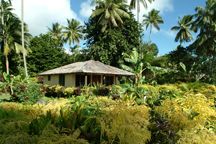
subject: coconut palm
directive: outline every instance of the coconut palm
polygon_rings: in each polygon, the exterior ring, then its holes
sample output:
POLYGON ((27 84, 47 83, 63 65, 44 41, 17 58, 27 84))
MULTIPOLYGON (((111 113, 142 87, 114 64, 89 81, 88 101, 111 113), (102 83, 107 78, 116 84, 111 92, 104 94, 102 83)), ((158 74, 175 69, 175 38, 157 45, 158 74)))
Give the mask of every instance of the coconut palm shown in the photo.
MULTIPOLYGON (((26 49, 21 48, 21 47, 18 45, 22 43, 21 38, 22 37, 21 30, 21 22, 12 12, 11 3, 7 1, 2 0, 0 4, 0 19, 1 17, 0 25, 0 40, 1 48, 5 58, 6 67, 6 71, 8 75, 9 73, 9 62, 8 57, 11 51, 14 50, 23 54, 23 53, 27 54, 26 49)), ((28 26, 24 25, 24 35, 25 39, 24 43, 27 46, 30 36, 30 35, 27 31, 27 27, 28 26)))
POLYGON ((81 40, 83 36, 82 31, 83 31, 83 27, 80 24, 80 22, 74 19, 68 20, 70 19, 67 19, 67 23, 68 23, 66 27, 64 27, 64 40, 69 43, 70 46, 73 42, 73 44, 78 43, 80 42, 80 38, 81 40))
POLYGON ((147 14, 149 15, 143 15, 144 18, 143 23, 145 26, 147 30, 149 26, 150 28, 150 32, 149 39, 152 31, 152 29, 153 27, 157 29, 158 30, 160 30, 159 24, 163 24, 164 22, 162 18, 159 14, 160 11, 154 9, 152 10, 147 14))
POLYGON ((100 1, 96 1, 96 8, 93 12, 91 16, 93 18, 97 17, 98 18, 98 22, 102 27, 101 31, 104 32, 107 28, 108 27, 113 27, 111 26, 117 27, 122 24, 123 24, 123 18, 130 18, 130 15, 126 12, 125 7, 125 1, 121 0, 98 0, 100 1))
POLYGON ((175 41, 178 42, 179 40, 181 46, 182 42, 188 42, 192 40, 193 38, 191 33, 190 30, 191 25, 193 21, 192 22, 193 18, 193 17, 189 15, 188 15, 186 16, 185 16, 181 19, 178 21, 178 25, 171 28, 171 30, 177 31, 177 36, 176 34, 175 41))
POLYGON ((62 30, 63 32, 63 27, 58 23, 53 23, 51 28, 48 28, 49 32, 54 40, 56 40, 58 46, 61 46, 59 47, 63 46, 63 35, 62 30))
POLYGON ((12 23, 11 19, 13 15, 11 11, 12 11, 12 7, 10 2, 3 0, 1 0, 0 7, 0 15, 1 19, 0 28, 1 35, 0 33, 1 47, 2 51, 5 57, 6 65, 6 71, 8 75, 9 73, 9 67, 8 54, 10 53, 10 49, 9 44, 11 39, 10 39, 8 34, 8 30, 10 30, 11 23, 12 23), (7 22, 10 21, 9 25, 7 25, 7 22))
POLYGON ((147 8, 147 1, 151 3, 151 2, 155 0, 131 0, 130 3, 130 7, 133 9, 137 9, 137 21, 139 22, 140 6, 140 2, 144 7, 145 8, 147 8))

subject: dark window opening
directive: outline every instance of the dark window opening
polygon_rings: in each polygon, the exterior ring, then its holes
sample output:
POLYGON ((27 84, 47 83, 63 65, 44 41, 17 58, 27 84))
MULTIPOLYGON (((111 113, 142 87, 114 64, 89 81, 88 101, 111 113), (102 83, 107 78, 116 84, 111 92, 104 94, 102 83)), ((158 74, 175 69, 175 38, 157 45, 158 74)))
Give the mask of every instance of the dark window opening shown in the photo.
POLYGON ((105 76, 104 79, 104 84, 107 85, 113 85, 114 83, 114 77, 112 76, 105 76))
POLYGON ((48 75, 48 81, 51 81, 51 75, 48 75))
POLYGON ((64 86, 65 86, 65 75, 64 74, 60 74, 59 77, 59 85, 64 86))
POLYGON ((101 75, 92 75, 92 82, 93 86, 95 84, 100 84, 101 82, 101 75))
POLYGON ((85 75, 78 75, 80 74, 76 75, 76 87, 84 86, 85 84, 85 75))

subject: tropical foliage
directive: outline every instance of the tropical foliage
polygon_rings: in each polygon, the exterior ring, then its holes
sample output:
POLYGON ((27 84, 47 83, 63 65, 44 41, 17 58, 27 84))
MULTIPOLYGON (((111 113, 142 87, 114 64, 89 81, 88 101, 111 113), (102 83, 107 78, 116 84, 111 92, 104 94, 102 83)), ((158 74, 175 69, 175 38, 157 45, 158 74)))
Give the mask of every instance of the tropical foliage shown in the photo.
POLYGON ((181 44, 184 42, 190 42, 192 39, 192 35, 190 31, 190 25, 191 27, 193 17, 188 15, 189 16, 184 16, 183 18, 178 21, 178 26, 175 26, 170 29, 177 31, 178 31, 178 32, 175 39, 176 42, 180 41, 180 45, 181 44))
POLYGON ((118 62, 122 59, 122 53, 124 52, 129 53, 134 47, 138 47, 140 43, 141 32, 141 28, 140 27, 133 17, 132 13, 130 13, 130 19, 126 18, 125 20, 124 18, 124 22, 121 27, 114 27, 111 29, 107 29, 106 33, 101 33, 101 29, 97 24, 98 19, 96 18, 90 18, 88 23, 86 23, 86 27, 85 31, 86 35, 85 39, 87 40, 87 47, 89 47, 89 55, 92 59, 101 61, 101 62, 115 66, 119 66, 118 62))
POLYGON ((150 35, 151 35, 153 27, 154 28, 158 30, 160 30, 159 24, 163 24, 164 23, 162 18, 159 14, 159 11, 154 9, 152 10, 147 14, 149 15, 143 15, 144 18, 143 23, 145 26, 147 30, 149 26, 150 28, 150 35))
MULTIPOLYGON (((12 11, 12 6, 10 1, 2 0, 0 4, 0 19, 1 17, 0 26, 0 37, 1 51, 5 58, 3 59, 3 63, 5 63, 5 68, 7 73, 9 74, 9 61, 12 51, 13 51, 19 54, 20 53, 27 54, 26 49, 22 50, 24 49, 20 46, 22 42, 21 41, 21 22, 19 18, 15 16, 15 15, 12 11)), ((24 43, 28 48, 28 43, 31 36, 28 32, 28 30, 26 26, 24 28, 25 34, 24 32, 25 39, 25 43, 24 43)))
POLYGON ((0 77, 0 143, 74 143, 86 144, 90 143, 99 144, 152 144, 156 143, 169 144, 177 143, 182 144, 202 143, 214 144, 216 140, 216 114, 215 109, 216 103, 215 99, 216 95, 216 47, 216 0, 206 0, 206 7, 196 7, 194 15, 187 15, 178 20, 178 24, 170 29, 177 32, 175 40, 181 44, 169 54, 158 56, 158 46, 153 42, 147 42, 143 36, 147 32, 142 29, 143 25, 152 32, 153 28, 160 30, 160 25, 164 22, 158 11, 153 9, 144 17, 143 24, 138 23, 141 4, 146 8, 153 0, 131 0, 129 5, 123 0, 94 0, 94 8, 90 17, 83 25, 75 19, 67 19, 67 25, 61 25, 57 22, 53 23, 46 33, 31 37, 25 24, 25 50, 21 45, 21 21, 13 12, 11 1, 0 0, 0 43, 1 51, 0 55, 3 59, 0 63, 0 69, 2 73, 0 77), (43 84, 43 79, 35 76, 39 73, 66 64, 90 59, 97 60, 126 70, 135 74, 130 78, 122 76, 119 80, 120 84, 109 86, 97 85, 78 87, 65 87, 57 85, 51 86, 43 84), (28 67, 31 77, 27 78, 23 75, 22 59, 21 54, 25 54, 29 52, 27 57, 28 67), (136 21, 131 9, 137 9, 137 19, 136 21), (84 39, 87 47, 80 44, 84 39), (188 46, 184 47, 187 42, 188 46))
POLYGON ((151 3, 152 2, 155 0, 130 0, 130 8, 135 9, 137 9, 137 20, 139 23, 139 16, 141 8, 140 5, 143 5, 145 9, 146 7, 147 9, 148 4, 147 6, 147 2, 151 3))
POLYGON ((130 18, 130 16, 125 9, 126 9, 125 1, 123 0, 103 0, 101 1, 96 1, 96 7, 94 11, 92 13, 91 17, 94 18, 96 17, 98 19, 97 22, 101 27, 101 31, 103 32, 108 28, 114 27, 118 27, 118 26, 123 24, 123 18, 130 18))

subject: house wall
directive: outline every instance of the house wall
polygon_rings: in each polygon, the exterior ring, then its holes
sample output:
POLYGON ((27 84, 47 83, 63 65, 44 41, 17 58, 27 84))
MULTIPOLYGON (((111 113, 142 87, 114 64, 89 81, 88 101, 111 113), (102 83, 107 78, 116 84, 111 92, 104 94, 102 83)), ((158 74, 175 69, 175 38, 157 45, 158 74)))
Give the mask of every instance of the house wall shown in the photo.
POLYGON ((66 74, 65 77, 65 86, 68 87, 75 87, 75 83, 76 79, 75 78, 75 74, 66 74))
MULTIPOLYGON (((76 75, 74 74, 65 74, 65 87, 75 87, 76 85, 76 75)), ((51 85, 51 86, 54 85, 59 85, 59 75, 49 75, 51 76, 51 80, 49 82, 48 77, 48 75, 44 75, 46 76, 43 76, 43 80, 44 84, 51 85)), ((115 85, 116 84, 119 84, 119 78, 118 76, 113 76, 115 85)), ((102 75, 101 78, 103 78, 102 75)))
MULTIPOLYGON (((44 75, 46 76, 43 76, 43 80, 44 84, 51 85, 59 85, 59 75, 49 75, 51 76, 51 80, 49 82, 48 79, 48 75, 44 75)), ((75 85, 75 74, 65 74, 65 87, 74 87, 75 85)))
POLYGON ((50 75, 51 77, 50 82, 48 79, 48 75, 44 75, 46 76, 43 76, 43 80, 44 84, 51 85, 58 85, 59 83, 59 75, 50 75))

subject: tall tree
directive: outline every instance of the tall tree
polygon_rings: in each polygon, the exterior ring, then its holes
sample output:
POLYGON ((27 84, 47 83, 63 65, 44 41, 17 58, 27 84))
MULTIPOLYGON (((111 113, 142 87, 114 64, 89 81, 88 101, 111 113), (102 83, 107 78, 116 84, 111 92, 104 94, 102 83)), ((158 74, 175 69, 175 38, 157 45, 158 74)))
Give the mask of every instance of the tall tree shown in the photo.
MULTIPOLYGON (((12 12, 12 6, 10 2, 11 1, 8 1, 2 0, 0 4, 0 19, 1 17, 0 26, 0 40, 2 53, 4 54, 5 60, 4 60, 6 64, 5 66, 6 68, 6 72, 9 73, 9 58, 8 58, 11 52, 12 51, 16 51, 24 53, 25 52, 26 54, 26 49, 19 48, 21 47, 19 45, 17 48, 17 45, 22 43, 21 36, 22 38, 21 27, 21 22, 12 12)), ((30 37, 30 35, 27 31, 27 25, 24 25, 24 32, 25 42, 26 46, 28 43, 27 43, 30 37)))
POLYGON ((73 42, 73 44, 81 42, 80 41, 81 38, 82 40, 83 34, 82 36, 83 28, 80 23, 80 22, 74 19, 69 20, 68 18, 67 20, 67 25, 68 26, 64 27, 64 33, 63 31, 64 35, 65 41, 69 43, 70 46, 73 42))
POLYGON ((9 73, 9 66, 8 55, 10 51, 10 48, 8 44, 8 37, 7 30, 9 30, 7 25, 6 24, 9 19, 10 18, 11 18, 13 14, 12 14, 11 10, 12 12, 12 7, 10 2, 3 0, 1 0, 0 7, 0 13, 1 21, 0 25, 1 39, 0 37, 1 41, 1 48, 3 53, 5 57, 6 67, 6 71, 8 75, 9 73))
POLYGON ((63 27, 58 23, 53 23, 51 28, 48 28, 49 32, 54 40, 55 40, 57 45, 59 45, 59 47, 62 47, 63 45, 63 27))
POLYGON ((26 58, 27 52, 25 48, 25 32, 24 17, 24 0, 22 0, 21 3, 21 25, 22 29, 21 27, 22 39, 22 51, 23 59, 25 74, 25 76, 28 77, 27 65, 26 58))
POLYGON ((195 32, 198 32, 197 38, 193 44, 193 48, 195 48, 196 53, 200 55, 210 56, 215 55, 216 55, 216 1, 212 0, 207 0, 206 3, 206 8, 200 7, 195 8, 196 12, 194 16, 195 19, 193 23, 192 22, 192 27, 195 32))
POLYGON ((145 26, 147 30, 149 26, 150 27, 150 31, 149 40, 150 38, 150 37, 152 30, 153 27, 157 29, 158 30, 160 30, 159 24, 163 24, 164 22, 162 18, 159 14, 160 11, 154 9, 152 10, 147 14, 149 15, 143 15, 144 18, 143 23, 145 26))
POLYGON ((151 2, 155 0, 131 0, 130 3, 130 7, 133 9, 137 9, 137 21, 139 22, 140 8, 140 4, 141 4, 145 7, 143 8, 147 8, 147 1, 151 3, 151 2))
POLYGON ((205 75, 206 82, 215 83, 216 83, 216 75, 215 77, 216 69, 215 67, 216 63, 216 1, 214 0, 207 0, 206 2, 206 6, 204 7, 199 7, 195 8, 196 12, 193 16, 194 16, 194 20, 192 24, 192 27, 194 31, 198 33, 198 34, 195 41, 189 46, 189 50, 193 52, 194 56, 195 54, 199 60, 201 65, 202 65, 201 70, 206 76, 205 75))
POLYGON ((114 27, 118 27, 118 26, 123 24, 123 18, 130 18, 130 15, 126 12, 125 7, 126 7, 125 2, 124 0, 104 0, 100 1, 96 1, 96 8, 93 12, 91 16, 93 18, 97 17, 95 18, 99 19, 97 21, 101 26, 102 27, 101 31, 104 32, 109 26, 109 28, 114 27))
POLYGON ((133 14, 129 12, 131 18, 130 19, 126 18, 123 18, 124 24, 120 27, 114 27, 111 29, 107 29, 106 32, 102 33, 100 28, 97 23, 98 19, 96 18, 92 18, 92 16, 86 24, 85 35, 85 37, 87 46, 89 49, 89 55, 92 59, 101 61, 102 62, 115 66, 119 67, 119 62, 122 58, 122 53, 124 52, 128 53, 134 48, 139 46, 142 30, 140 26, 136 20, 134 19, 133 14))
POLYGON ((58 48, 60 47, 55 44, 55 41, 50 34, 41 34, 41 35, 34 37, 31 41, 29 46, 32 52, 27 56, 28 64, 29 71, 31 75, 34 75, 40 72, 42 72, 46 70, 52 69, 56 67, 62 66, 62 65, 70 63, 70 58, 68 54, 66 53, 65 52, 63 48, 58 48))
POLYGON ((175 41, 178 42, 179 40, 180 44, 180 45, 184 42, 188 42, 192 40, 193 39, 192 35, 190 31, 191 25, 193 21, 192 22, 193 18, 193 17, 189 15, 188 15, 186 16, 185 16, 181 19, 178 21, 178 25, 171 28, 171 30, 177 31, 177 36, 176 34, 175 41))

